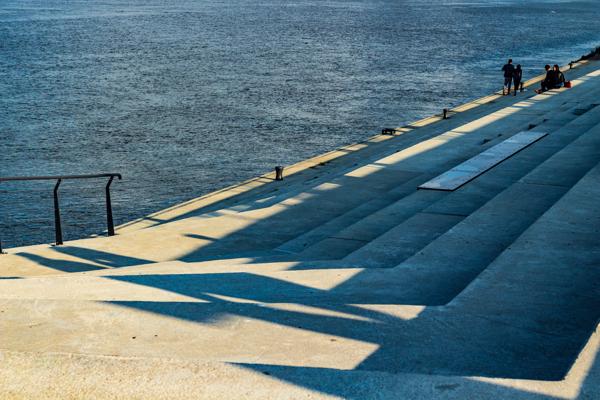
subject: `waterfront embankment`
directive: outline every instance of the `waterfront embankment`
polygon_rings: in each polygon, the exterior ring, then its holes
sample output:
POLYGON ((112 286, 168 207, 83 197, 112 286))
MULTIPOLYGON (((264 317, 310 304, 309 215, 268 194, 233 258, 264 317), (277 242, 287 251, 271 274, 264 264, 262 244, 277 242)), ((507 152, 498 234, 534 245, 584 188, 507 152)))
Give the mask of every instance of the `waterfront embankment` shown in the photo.
POLYGON ((518 96, 493 95, 451 110, 447 120, 438 115, 397 129, 393 135, 382 135, 290 167, 282 182, 266 175, 121 227, 117 236, 68 241, 62 246, 39 245, 8 249, 0 258, 0 397, 11 399, 159 399, 224 398, 484 399, 599 398, 600 384, 598 319, 600 307, 600 211, 596 204, 600 194, 600 62, 587 60, 565 72, 573 87, 535 94, 536 79, 518 96), (417 189, 440 175, 464 181, 456 190, 417 189))

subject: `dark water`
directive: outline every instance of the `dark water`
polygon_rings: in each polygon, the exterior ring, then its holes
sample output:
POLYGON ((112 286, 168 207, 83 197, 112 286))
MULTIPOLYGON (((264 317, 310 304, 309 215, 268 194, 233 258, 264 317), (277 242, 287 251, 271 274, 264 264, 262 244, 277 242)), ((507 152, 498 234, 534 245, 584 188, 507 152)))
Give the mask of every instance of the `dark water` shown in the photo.
MULTIPOLYGON (((544 63, 567 63, 600 43, 600 9, 596 1, 330 1, 317 0, 297 1, 117 1, 1 0, 0 9, 0 176, 87 173, 113 171, 124 173, 124 181, 114 184, 113 203, 118 224, 270 170, 276 164, 289 164, 372 135, 387 126, 397 126, 498 89, 501 82, 499 68, 509 55, 525 66, 525 75, 534 75, 544 63)), ((0 235, 6 247, 52 241, 52 183, 0 183, 0 235)), ((81 237, 104 230, 103 181, 64 182, 61 189, 65 239, 81 237)))

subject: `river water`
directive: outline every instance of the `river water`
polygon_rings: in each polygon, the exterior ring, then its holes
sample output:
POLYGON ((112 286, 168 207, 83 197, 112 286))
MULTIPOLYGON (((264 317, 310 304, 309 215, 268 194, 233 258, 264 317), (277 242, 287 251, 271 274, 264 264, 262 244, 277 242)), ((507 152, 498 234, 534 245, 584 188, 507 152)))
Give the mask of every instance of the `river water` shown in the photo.
MULTIPOLYGON (((398 126, 499 89, 502 81, 499 69, 509 56, 524 66, 525 78, 538 74, 545 63, 566 63, 600 44, 600 8, 595 1, 411 1, 389 0, 336 1, 317 0, 131 1, 1 0, 0 11, 0 176, 122 172, 124 180, 113 184, 113 204, 117 224, 272 170, 274 165, 289 164, 375 134, 383 127, 398 126)), ((5 247, 53 241, 52 182, 0 183, 0 237, 5 247)), ((60 187, 65 239, 78 238, 104 230, 103 181, 68 181, 60 187)))

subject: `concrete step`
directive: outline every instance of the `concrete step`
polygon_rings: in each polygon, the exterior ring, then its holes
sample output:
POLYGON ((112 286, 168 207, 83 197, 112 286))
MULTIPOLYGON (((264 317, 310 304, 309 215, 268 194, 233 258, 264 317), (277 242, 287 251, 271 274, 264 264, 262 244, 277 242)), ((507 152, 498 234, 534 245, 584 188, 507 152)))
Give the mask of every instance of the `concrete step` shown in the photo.
POLYGON ((354 264, 360 261, 364 267, 394 266, 405 258, 415 246, 421 245, 426 238, 434 239, 441 233, 439 229, 444 226, 448 228, 452 226, 451 220, 458 222, 463 217, 468 215, 509 185, 515 182, 541 162, 575 138, 570 132, 570 124, 580 120, 577 124, 578 129, 589 127, 595 124, 600 111, 595 109, 591 114, 575 115, 574 111, 580 109, 581 105, 556 115, 540 125, 538 129, 546 129, 553 132, 552 137, 538 143, 537 147, 524 152, 528 157, 521 156, 511 158, 487 173, 485 177, 476 180, 460 190, 452 193, 425 191, 418 191, 386 208, 378 211, 345 229, 309 248, 302 253, 303 259, 333 259, 345 257, 344 261, 354 264), (435 214, 439 214, 439 223, 430 225, 431 232, 422 231, 422 236, 414 235, 414 231, 425 228, 422 224, 436 220, 435 214), (401 224, 415 213, 423 210, 427 213, 409 221, 407 226, 401 224), (384 235, 380 243, 376 238, 380 235, 384 235), (415 240, 411 245, 406 241, 415 240), (392 257, 395 252, 398 258, 392 257), (360 250, 365 245, 364 252, 360 250))
POLYGON ((409 219, 445 195, 441 192, 417 192, 414 186, 411 194, 382 209, 381 209, 354 223, 331 236, 324 239, 302 251, 297 257, 302 260, 331 260, 342 259, 352 252, 368 244, 387 231, 409 219))
POLYGON ((385 356, 383 351, 360 364, 359 369, 380 369, 387 363, 386 370, 421 372, 425 363, 431 372, 443 374, 469 374, 555 380, 563 379, 596 328, 600 314, 600 233, 600 210, 596 204, 600 193, 600 167, 597 166, 496 259, 472 284, 446 307, 424 312, 394 333, 394 338, 386 344, 390 350, 385 356))
POLYGON ((342 262, 364 268, 380 268, 391 267, 409 257, 452 227, 464 219, 464 215, 454 215, 419 212, 386 233, 343 258, 342 262))
POLYGON ((455 227, 397 267, 388 271, 375 271, 363 273, 361 278, 335 288, 341 293, 347 290, 356 295, 364 287, 388 288, 389 296, 394 296, 396 302, 407 304, 418 304, 441 305, 447 303, 466 287, 504 250, 543 213, 568 190, 568 186, 539 184, 532 182, 524 183, 535 176, 544 176, 544 170, 549 172, 560 167, 562 161, 568 158, 576 158, 580 160, 579 170, 570 170, 570 182, 565 175, 561 175, 561 184, 567 184, 575 182, 595 164, 600 161, 600 124, 530 173, 518 183, 513 185, 455 227), (584 152, 582 146, 587 148, 584 152))
POLYGON ((274 250, 286 253, 299 253, 306 249, 309 245, 316 243, 375 212, 386 207, 407 196, 414 193, 416 185, 431 174, 420 174, 404 184, 377 198, 371 200, 339 216, 328 221, 324 224, 317 227, 279 246, 274 250))
MULTIPOLYGON (((394 293, 397 302, 408 304, 445 304, 468 285, 491 262, 576 183, 593 167, 600 161, 600 123, 540 165, 520 180, 505 190, 453 228, 392 270, 393 274, 373 272, 370 276, 370 281, 378 286, 389 285, 390 293, 394 293), (555 174, 566 160, 578 160, 576 167, 572 166, 561 174, 555 174), (535 177, 560 177, 548 183, 535 182, 535 177)), ((363 281, 351 282, 351 291, 367 285, 367 281, 363 281)), ((588 118, 598 121, 600 109, 588 118)), ((522 152, 517 156, 522 159, 528 156, 527 152, 522 152)), ((556 142, 560 140, 559 135, 554 135, 556 142)), ((365 279, 370 274, 362 274, 365 279)), ((343 291, 342 286, 337 289, 343 291)))
MULTIPOLYGON (((559 380, 564 378, 596 326, 600 304, 600 271, 596 267, 600 261, 600 212, 595 201, 600 194, 600 166, 590 172, 489 266, 479 278, 446 307, 432 307, 361 303, 361 296, 352 296, 358 304, 349 304, 341 285, 320 288, 290 282, 285 276, 308 274, 315 275, 315 271, 285 271, 271 277, 248 274, 192 274, 118 275, 98 277, 72 276, 30 279, 12 282, 13 287, 29 287, 30 296, 13 297, 5 282, 0 282, 3 347, 15 351, 34 351, 80 353, 126 357, 165 357, 188 360, 225 361, 251 367, 260 359, 261 369, 276 365, 309 368, 356 369, 362 371, 385 371, 397 374, 413 373, 537 380, 559 380), (323 301, 338 298, 337 304, 323 301)), ((389 297, 379 294, 381 303, 393 301, 396 281, 388 276, 389 297)), ((379 290, 360 281, 360 273, 340 278, 344 282, 354 280, 366 290, 379 290)))
MULTIPOLYGON (((277 198, 278 203, 270 207, 284 206, 286 209, 270 216, 234 235, 221 238, 216 242, 204 247, 195 254, 189 256, 188 261, 195 261, 243 251, 272 249, 317 227, 371 199, 376 198, 392 188, 413 178, 420 173, 441 170, 480 151, 517 132, 531 122, 531 115, 521 110, 518 105, 509 110, 504 109, 484 118, 415 145, 372 163, 351 171, 340 177, 290 198, 277 198), (507 114, 512 115, 508 120, 504 120, 507 114), (294 207, 286 207, 289 203, 294 207)), ((563 100, 553 111, 542 114, 545 120, 557 118, 557 111, 569 108, 570 103, 563 100)), ((554 101, 542 97, 539 102, 554 101)), ((240 205, 236 210, 244 210, 244 206, 240 205)), ((253 207, 251 212, 258 213, 253 207)))
POLYGON ((600 332, 596 331, 592 336, 564 379, 552 381, 537 379, 516 379, 485 377, 395 373, 282 364, 277 365, 260 362, 233 363, 214 361, 175 359, 171 357, 128 357, 65 353, 46 353, 1 351, 0 378, 0 397, 34 400, 61 400, 67 398, 92 400, 117 399, 164 399, 168 393, 168 399, 226 399, 230 398, 295 400, 300 399, 418 399, 439 400, 462 399, 503 399, 522 400, 561 399, 595 399, 600 397, 600 369, 594 359, 600 345, 600 332))

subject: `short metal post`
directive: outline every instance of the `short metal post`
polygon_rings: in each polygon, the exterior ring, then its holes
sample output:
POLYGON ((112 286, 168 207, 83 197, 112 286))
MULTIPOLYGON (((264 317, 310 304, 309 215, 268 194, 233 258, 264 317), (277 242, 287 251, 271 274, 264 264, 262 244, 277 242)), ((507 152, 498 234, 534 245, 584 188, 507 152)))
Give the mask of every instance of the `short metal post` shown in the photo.
POLYGON ((115 176, 111 176, 107 184, 105 189, 106 195, 106 200, 107 222, 107 226, 108 236, 113 236, 115 235, 113 218, 111 201, 110 192, 110 186, 115 176))
POLYGON ((524 90, 524 84, 522 81, 520 84, 520 92, 523 92, 524 90))
POLYGON ((284 167, 282 166, 276 166, 275 169, 275 180, 278 181, 282 181, 283 179, 283 171, 284 167))
POLYGON ((443 119, 448 119, 448 110, 449 109, 445 108, 443 110, 443 119))
POLYGON ((62 245, 63 241, 61 223, 59 206, 58 191, 59 187, 61 183, 62 179, 58 179, 56 184, 54 188, 54 205, 55 223, 55 227, 56 245, 62 245))
POLYGON ((572 69, 573 68, 573 64, 572 60, 569 64, 569 69, 572 69))
POLYGON ((2 249, 2 243, 0 239, 0 255, 3 254, 5 254, 2 249))

